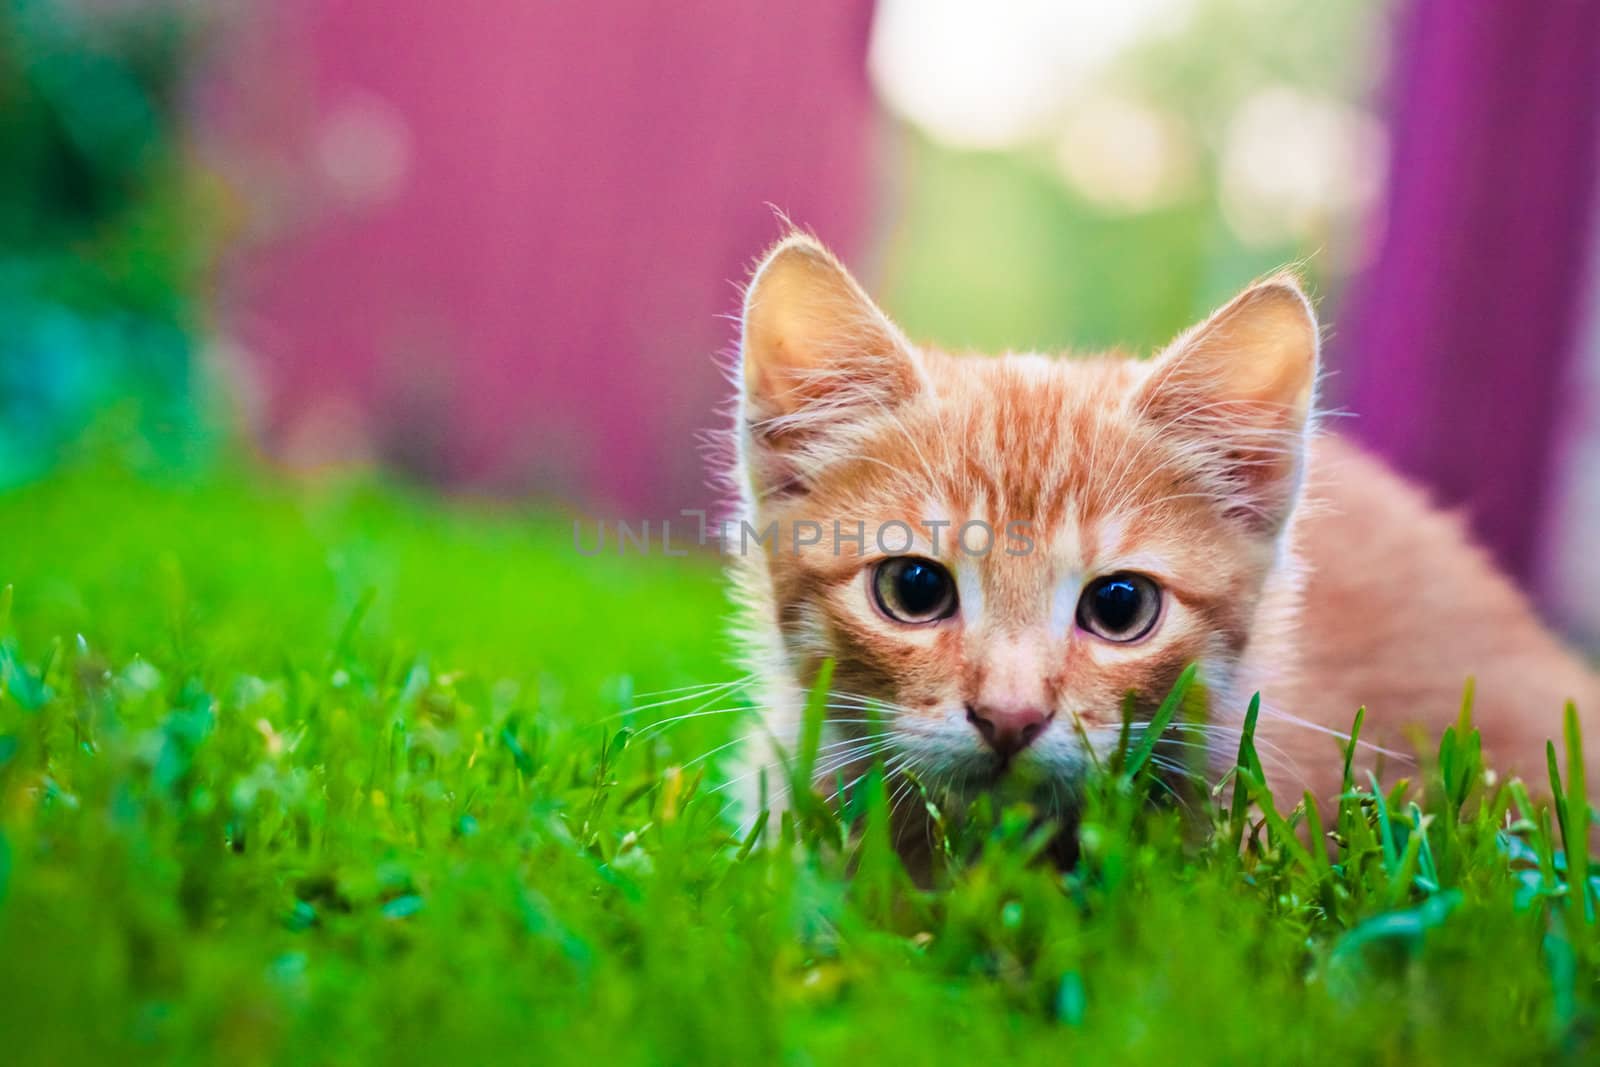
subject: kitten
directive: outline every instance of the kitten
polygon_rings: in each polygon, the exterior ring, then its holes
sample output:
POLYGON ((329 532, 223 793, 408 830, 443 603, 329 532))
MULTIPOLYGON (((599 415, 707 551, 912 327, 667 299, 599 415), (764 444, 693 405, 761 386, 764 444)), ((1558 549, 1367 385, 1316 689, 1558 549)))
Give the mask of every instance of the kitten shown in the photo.
MULTIPOLYGON (((817 779, 824 794, 857 777, 878 756, 957 805, 984 788, 1022 789, 1050 805, 1117 748, 1128 693, 1136 722, 1147 720, 1187 663, 1198 663, 1209 717, 1163 741, 1166 760, 1186 763, 1197 750, 1213 779, 1232 764, 1250 695, 1263 694, 1257 741, 1275 795, 1290 805, 1306 788, 1325 801, 1339 792, 1342 736, 1364 704, 1362 768, 1386 762, 1389 777, 1413 773, 1410 757, 1456 718, 1469 675, 1488 764, 1499 773, 1541 777, 1546 738, 1560 738, 1564 702, 1577 700, 1591 753, 1600 753, 1600 681, 1539 624, 1523 597, 1464 536, 1460 524, 1355 446, 1312 429, 1319 337, 1313 310, 1292 276, 1280 275, 1254 285, 1148 362, 1124 358, 958 357, 910 344, 823 246, 795 234, 771 249, 751 278, 743 311, 737 469, 743 525, 727 534, 765 721, 750 736, 751 781, 783 782, 777 748, 793 752, 808 690, 826 658, 836 661, 817 779), (869 707, 883 708, 883 733, 873 740, 869 707)), ((922 848, 924 834, 896 825, 903 854, 922 848)))

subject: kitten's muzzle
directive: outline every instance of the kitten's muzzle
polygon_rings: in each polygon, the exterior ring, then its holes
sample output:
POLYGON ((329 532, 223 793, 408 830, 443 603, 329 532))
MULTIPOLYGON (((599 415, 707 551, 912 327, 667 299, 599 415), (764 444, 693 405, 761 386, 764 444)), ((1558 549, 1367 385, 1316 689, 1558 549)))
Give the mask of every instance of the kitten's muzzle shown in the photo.
POLYGON ((978 707, 966 705, 967 718, 985 742, 1006 762, 1033 743, 1053 721, 1054 714, 1035 707, 1010 708, 990 707, 978 707))

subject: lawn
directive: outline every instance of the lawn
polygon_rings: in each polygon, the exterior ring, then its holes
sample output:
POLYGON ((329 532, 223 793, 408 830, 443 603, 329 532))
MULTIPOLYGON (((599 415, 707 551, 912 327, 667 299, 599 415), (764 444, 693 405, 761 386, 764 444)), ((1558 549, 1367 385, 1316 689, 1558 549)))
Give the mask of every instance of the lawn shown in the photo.
POLYGON ((0 1058, 20 1064, 98 1061, 674 1063, 1424 1062, 1594 1061, 1599 949, 1585 865, 1564 862, 1562 830, 1585 837, 1586 803, 1520 822, 1505 818, 1519 787, 1479 775, 1468 731, 1451 735, 1409 798, 1355 781, 1344 804, 1314 817, 1340 844, 1332 853, 1301 845, 1298 797, 1251 816, 1249 770, 1188 801, 1216 830, 1197 839, 1173 805, 1150 805, 1136 752, 1089 786, 1074 871, 1032 861, 1043 840, 1026 810, 979 811, 951 832, 948 884, 927 892, 908 885, 882 841, 883 789, 870 781, 853 807, 854 835, 803 805, 787 848, 746 847, 726 814, 727 742, 741 717, 737 697, 681 689, 735 678, 714 560, 578 558, 566 523, 468 501, 444 502, 362 482, 292 487, 250 470, 175 481, 85 467, 0 497, 0 790, 0 1058))

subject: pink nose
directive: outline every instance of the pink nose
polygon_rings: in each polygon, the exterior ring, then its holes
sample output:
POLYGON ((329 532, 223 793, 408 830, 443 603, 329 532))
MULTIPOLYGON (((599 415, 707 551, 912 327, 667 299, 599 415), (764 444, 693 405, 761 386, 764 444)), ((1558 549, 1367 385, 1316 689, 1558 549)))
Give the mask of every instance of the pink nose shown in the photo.
POLYGON ((1042 734, 1053 718, 1053 714, 1037 708, 975 708, 969 704, 966 716, 988 745, 1003 758, 1008 759, 1029 746, 1042 734))

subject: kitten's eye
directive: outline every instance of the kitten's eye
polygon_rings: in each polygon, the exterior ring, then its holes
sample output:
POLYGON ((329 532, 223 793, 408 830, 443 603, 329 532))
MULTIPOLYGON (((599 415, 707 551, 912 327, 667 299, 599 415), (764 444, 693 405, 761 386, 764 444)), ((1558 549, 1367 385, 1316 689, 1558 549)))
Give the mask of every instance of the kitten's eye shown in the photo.
POLYGON ((888 616, 898 621, 913 624, 931 622, 954 615, 957 601, 954 582, 949 572, 938 563, 919 557, 904 556, 888 559, 878 565, 873 575, 873 590, 879 608, 888 616))
POLYGON ((1145 636, 1153 627, 1160 610, 1160 592, 1155 583, 1142 575, 1130 573, 1118 573, 1096 579, 1083 590, 1077 609, 1077 621, 1082 628, 1108 641, 1129 642, 1145 636))

